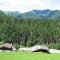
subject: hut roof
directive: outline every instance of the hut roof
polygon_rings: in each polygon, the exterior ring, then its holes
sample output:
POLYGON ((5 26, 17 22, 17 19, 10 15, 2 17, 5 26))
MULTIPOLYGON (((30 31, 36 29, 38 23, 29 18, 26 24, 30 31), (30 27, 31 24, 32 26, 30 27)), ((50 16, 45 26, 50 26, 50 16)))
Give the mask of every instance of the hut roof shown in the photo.
POLYGON ((40 45, 38 45, 31 47, 30 50, 33 51, 41 49, 40 45))
POLYGON ((41 45, 37 45, 30 48, 31 51, 43 50, 49 50, 48 47, 41 45))
POLYGON ((1 43, 0 48, 4 47, 9 48, 13 47, 12 46, 12 44, 10 43, 4 43, 6 44, 2 44, 1 43))

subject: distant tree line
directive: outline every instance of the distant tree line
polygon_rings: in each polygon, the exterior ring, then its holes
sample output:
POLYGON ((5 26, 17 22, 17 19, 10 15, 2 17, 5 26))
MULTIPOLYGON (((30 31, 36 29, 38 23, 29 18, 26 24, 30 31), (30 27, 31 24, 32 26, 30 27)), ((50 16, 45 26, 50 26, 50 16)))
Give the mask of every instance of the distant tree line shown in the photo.
POLYGON ((1 13, 0 16, 0 42, 9 42, 10 44, 10 42, 14 44, 16 44, 22 46, 32 46, 36 44, 41 44, 39 45, 43 44, 47 44, 46 45, 52 44, 50 43, 56 44, 60 43, 60 19, 54 20, 48 20, 50 19, 46 20, 40 20, 26 19, 18 19, 14 17, 5 15, 6 14, 1 13))

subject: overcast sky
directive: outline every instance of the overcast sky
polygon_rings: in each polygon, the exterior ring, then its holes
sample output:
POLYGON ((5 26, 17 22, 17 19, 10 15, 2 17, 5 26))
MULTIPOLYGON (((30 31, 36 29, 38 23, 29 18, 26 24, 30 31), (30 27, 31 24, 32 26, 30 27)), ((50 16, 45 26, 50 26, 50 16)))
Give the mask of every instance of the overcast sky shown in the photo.
POLYGON ((47 9, 56 10, 60 10, 60 0, 0 0, 0 10, 7 11, 16 11, 25 12, 36 9, 42 10, 47 9))

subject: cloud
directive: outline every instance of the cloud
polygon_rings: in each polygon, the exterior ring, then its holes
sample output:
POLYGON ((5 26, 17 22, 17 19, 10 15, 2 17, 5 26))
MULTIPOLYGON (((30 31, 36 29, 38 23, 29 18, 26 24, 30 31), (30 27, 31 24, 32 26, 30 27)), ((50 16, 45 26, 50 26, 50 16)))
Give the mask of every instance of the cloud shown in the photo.
MULTIPOLYGON (((25 12, 35 9, 49 9, 47 8, 51 9, 53 4, 52 2, 55 2, 51 0, 1 0, 0 3, 0 10, 11 11, 16 11, 25 12)), ((53 5, 53 7, 54 7, 54 6, 53 5)), ((56 6, 56 8, 57 8, 57 7, 56 6)))
POLYGON ((49 8, 52 10, 60 10, 60 0, 51 0, 50 3, 49 8))

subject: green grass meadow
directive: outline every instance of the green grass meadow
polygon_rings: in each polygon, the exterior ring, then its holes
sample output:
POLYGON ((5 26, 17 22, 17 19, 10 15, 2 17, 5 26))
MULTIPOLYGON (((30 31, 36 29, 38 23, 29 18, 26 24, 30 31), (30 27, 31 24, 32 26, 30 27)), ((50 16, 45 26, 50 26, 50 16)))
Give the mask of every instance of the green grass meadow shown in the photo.
POLYGON ((37 52, 0 52, 0 60, 60 60, 60 54, 49 54, 37 52))

